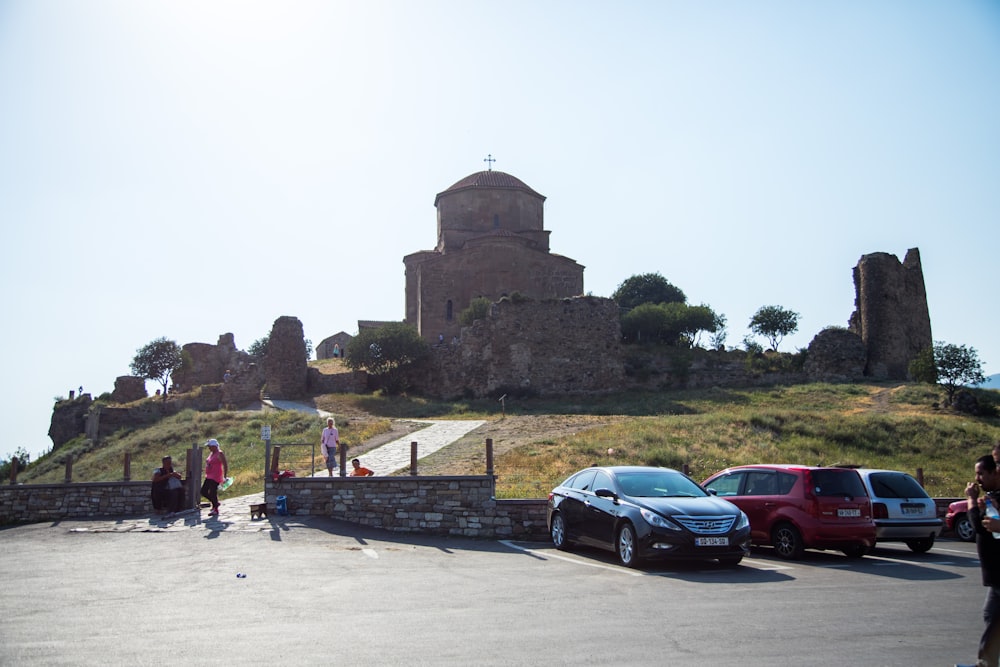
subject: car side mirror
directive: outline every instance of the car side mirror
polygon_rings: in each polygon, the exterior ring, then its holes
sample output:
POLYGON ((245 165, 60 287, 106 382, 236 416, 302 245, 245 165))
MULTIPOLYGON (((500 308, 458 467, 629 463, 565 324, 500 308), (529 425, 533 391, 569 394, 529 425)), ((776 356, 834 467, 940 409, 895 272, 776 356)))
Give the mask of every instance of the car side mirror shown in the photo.
POLYGON ((719 495, 718 494, 717 490, 711 487, 710 487, 705 490, 711 495, 715 496, 719 495))

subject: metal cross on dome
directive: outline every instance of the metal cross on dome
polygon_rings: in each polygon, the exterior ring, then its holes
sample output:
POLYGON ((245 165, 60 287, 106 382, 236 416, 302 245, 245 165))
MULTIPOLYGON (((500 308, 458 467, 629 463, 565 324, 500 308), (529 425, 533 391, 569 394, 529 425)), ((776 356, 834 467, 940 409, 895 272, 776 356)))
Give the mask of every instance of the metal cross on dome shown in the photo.
POLYGON ((493 155, 489 154, 488 155, 486 159, 482 160, 488 164, 488 170, 492 172, 492 163, 496 161, 492 156, 493 155))

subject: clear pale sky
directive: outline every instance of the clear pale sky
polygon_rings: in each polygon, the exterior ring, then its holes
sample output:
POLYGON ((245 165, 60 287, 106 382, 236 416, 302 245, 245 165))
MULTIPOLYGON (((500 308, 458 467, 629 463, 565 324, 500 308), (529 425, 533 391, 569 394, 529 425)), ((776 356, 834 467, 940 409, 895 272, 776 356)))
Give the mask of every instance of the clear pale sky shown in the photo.
POLYGON ((766 2, 408 1, 190 2, 0 0, 0 257, 3 454, 22 446, 35 456, 52 447, 47 432, 54 399, 82 386, 96 397, 127 373, 135 351, 156 337, 211 344, 228 331, 242 350, 267 333, 278 316, 297 316, 314 344, 339 331, 357 333, 357 320, 404 318, 404 256, 436 244, 435 194, 485 167, 486 156, 543 195, 552 251, 583 263, 585 291, 607 297, 629 276, 653 271, 728 318, 728 346, 741 346, 751 316, 761 305, 780 305, 800 313, 800 331, 782 342, 784 352, 803 347, 826 325, 845 326, 854 307, 853 266, 866 253, 921 251, 934 339, 976 347, 988 375, 1000 372, 996 271, 1000 190, 1000 3, 989 1, 766 2))

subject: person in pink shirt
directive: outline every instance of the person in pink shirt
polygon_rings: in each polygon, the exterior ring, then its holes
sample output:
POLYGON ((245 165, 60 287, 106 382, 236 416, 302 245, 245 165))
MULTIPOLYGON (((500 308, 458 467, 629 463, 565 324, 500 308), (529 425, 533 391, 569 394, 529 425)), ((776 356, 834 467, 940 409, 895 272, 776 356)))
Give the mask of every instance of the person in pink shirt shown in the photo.
POLYGON ((219 442, 214 438, 207 441, 206 446, 210 452, 206 460, 205 479, 201 488, 201 495, 210 501, 212 508, 208 516, 218 516, 219 512, 218 488, 228 475, 228 465, 225 455, 221 450, 219 442))
POLYGON ((332 477, 334 469, 339 469, 339 465, 337 460, 337 456, 339 445, 339 432, 335 425, 334 417, 327 418, 327 427, 323 429, 321 437, 321 453, 325 461, 328 471, 328 475, 332 477))

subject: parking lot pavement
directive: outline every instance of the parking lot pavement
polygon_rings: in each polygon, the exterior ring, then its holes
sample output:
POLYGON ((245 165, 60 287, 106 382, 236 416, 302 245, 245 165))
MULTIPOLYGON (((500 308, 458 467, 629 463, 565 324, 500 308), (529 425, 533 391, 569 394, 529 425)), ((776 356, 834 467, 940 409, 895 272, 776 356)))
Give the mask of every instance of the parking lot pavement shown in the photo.
POLYGON ((0 664, 147 664, 169 660, 199 664, 506 665, 565 664, 702 665, 738 663, 745 666, 944 665, 971 661, 978 640, 983 594, 974 545, 944 540, 926 555, 890 547, 856 561, 834 552, 807 552, 802 561, 781 561, 762 548, 734 569, 707 563, 649 563, 636 570, 621 568, 610 553, 596 550, 557 551, 549 544, 403 536, 326 519, 263 519, 268 531, 194 529, 100 532, 79 521, 0 529, 0 616, 0 664))

